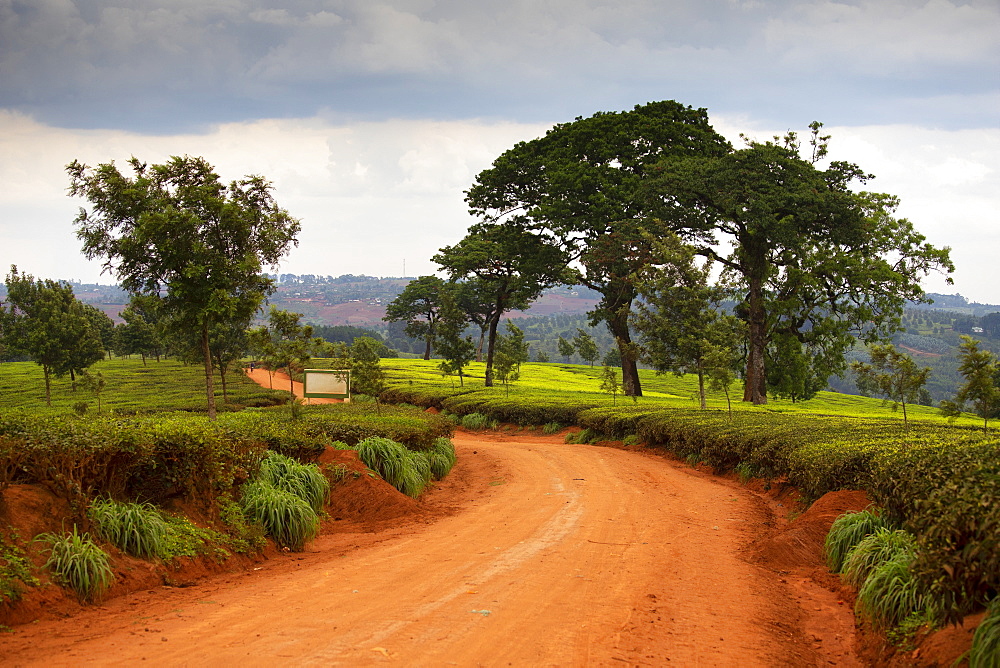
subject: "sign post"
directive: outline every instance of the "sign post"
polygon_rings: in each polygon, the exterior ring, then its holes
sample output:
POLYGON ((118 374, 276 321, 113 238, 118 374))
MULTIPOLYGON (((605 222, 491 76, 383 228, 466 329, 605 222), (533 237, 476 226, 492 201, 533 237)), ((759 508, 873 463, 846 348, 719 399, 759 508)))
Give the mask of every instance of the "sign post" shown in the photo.
POLYGON ((343 399, 345 403, 350 402, 350 370, 305 369, 304 374, 304 380, 303 397, 308 398, 336 398, 343 399))

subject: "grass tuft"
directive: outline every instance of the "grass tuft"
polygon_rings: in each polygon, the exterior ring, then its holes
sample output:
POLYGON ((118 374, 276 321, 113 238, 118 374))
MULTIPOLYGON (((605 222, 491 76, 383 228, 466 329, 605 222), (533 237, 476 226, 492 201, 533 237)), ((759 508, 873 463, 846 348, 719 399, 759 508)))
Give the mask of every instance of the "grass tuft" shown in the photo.
POLYGON ((319 518, 308 502, 291 492, 278 488, 263 480, 257 480, 244 486, 240 505, 247 518, 263 526, 265 533, 273 538, 276 543, 293 551, 301 551, 306 543, 317 535, 319 528, 319 518))
POLYGON ((1000 668, 1000 595, 989 604, 987 614, 974 633, 972 645, 968 655, 969 668, 1000 668))
POLYGON ((913 535, 903 530, 891 530, 882 526, 862 539, 846 556, 842 569, 843 579, 852 586, 862 588, 869 577, 884 564, 894 560, 903 555, 914 555, 915 539, 913 535))
POLYGON ((60 535, 52 533, 41 534, 34 540, 48 544, 49 556, 44 566, 52 571, 63 584, 73 589, 82 601, 91 601, 110 586, 114 578, 110 563, 109 555, 94 542, 87 533, 80 534, 75 524, 72 532, 60 535))
POLYGON ((99 535, 122 551, 133 556, 150 559, 165 557, 168 526, 160 513, 151 503, 122 503, 107 499, 95 499, 88 510, 88 515, 93 522, 99 535))
MULTIPOLYGON (((831 572, 838 573, 842 572, 847 555, 865 538, 879 529, 887 528, 887 523, 881 515, 869 510, 843 514, 834 521, 826 537, 824 546, 827 564, 831 572)), ((739 475, 739 465, 736 471, 739 475)))
POLYGON ((275 487, 294 494, 307 502, 316 513, 320 512, 329 497, 330 489, 329 481, 316 464, 303 464, 291 458, 270 450, 262 461, 259 474, 259 478, 275 487))
POLYGON ((554 434, 560 431, 564 427, 558 422, 553 421, 545 424, 542 429, 543 434, 549 435, 554 434))
POLYGON ((921 618, 932 624, 936 616, 930 602, 909 569, 916 555, 910 547, 899 551, 889 560, 883 562, 871 571, 859 591, 856 603, 856 612, 870 619, 876 628, 884 629, 901 626, 910 618, 921 618))

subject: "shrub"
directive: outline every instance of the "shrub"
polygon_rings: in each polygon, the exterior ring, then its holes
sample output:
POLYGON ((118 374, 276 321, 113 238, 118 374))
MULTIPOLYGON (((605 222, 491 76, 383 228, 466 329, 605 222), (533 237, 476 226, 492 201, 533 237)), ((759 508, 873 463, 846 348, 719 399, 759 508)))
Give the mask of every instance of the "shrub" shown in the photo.
POLYGON ((315 464, 302 464, 295 460, 275 452, 269 452, 262 462, 258 478, 278 488, 294 494, 308 503, 316 513, 320 512, 329 496, 330 485, 328 480, 315 464))
POLYGON ((32 564, 18 533, 13 527, 8 525, 5 531, 0 532, 0 604, 18 601, 28 586, 36 586, 40 583, 37 578, 32 575, 32 564))
POLYGON ((258 480, 244 486, 240 504, 246 518, 263 526, 265 533, 273 538, 277 544, 293 551, 301 551, 306 543, 317 535, 319 528, 319 520, 317 514, 307 502, 293 493, 277 488, 262 480, 258 480))
POLYGON ((61 582, 75 591, 80 599, 84 601, 92 600, 110 586, 114 578, 108 554, 95 544, 87 533, 79 534, 75 524, 72 533, 61 535, 50 533, 43 534, 37 537, 36 541, 48 543, 49 556, 44 565, 55 573, 61 582))
POLYGON ((623 440, 623 445, 628 446, 633 446, 641 444, 641 440, 639 436, 635 434, 630 434, 625 436, 623 440))
POLYGON ((865 538, 877 530, 888 526, 882 516, 870 510, 866 510, 858 512, 843 514, 834 521, 827 535, 824 545, 827 564, 831 571, 835 573, 842 572, 845 560, 850 552, 865 538))
POLYGON ((998 668, 1000 664, 1000 595, 992 600, 988 607, 986 616, 979 625, 974 634, 971 648, 968 655, 969 668, 998 668))
POLYGON ((544 423, 542 432, 547 435, 554 434, 561 430, 563 427, 559 422, 553 422, 544 423))
POLYGON ((96 499, 89 508, 88 514, 100 536, 127 554, 143 558, 163 558, 166 553, 166 539, 168 528, 159 511, 149 503, 121 503, 108 499, 96 499))

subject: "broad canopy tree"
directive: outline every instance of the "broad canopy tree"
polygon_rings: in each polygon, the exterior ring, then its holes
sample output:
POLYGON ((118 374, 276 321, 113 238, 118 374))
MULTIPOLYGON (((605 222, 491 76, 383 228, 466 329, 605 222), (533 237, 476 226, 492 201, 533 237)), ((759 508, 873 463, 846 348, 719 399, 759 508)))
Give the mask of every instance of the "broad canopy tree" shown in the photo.
POLYGON ((259 175, 224 184, 203 157, 173 157, 164 164, 149 166, 135 158, 129 159, 132 175, 123 174, 112 162, 91 168, 75 160, 68 167, 71 195, 86 198, 92 210, 81 209, 76 219, 77 233, 88 259, 103 258, 105 270, 115 274, 124 290, 156 299, 172 329, 198 333, 204 362, 208 413, 213 420, 216 414, 209 334, 214 324, 226 322, 247 322, 273 288, 271 280, 262 273, 263 265, 275 266, 295 242, 301 225, 274 201, 271 184, 259 175))
POLYGON ((444 280, 432 275, 425 275, 410 281, 399 295, 387 305, 384 322, 406 322, 405 334, 413 338, 423 338, 425 342, 424 360, 430 359, 441 307, 441 294, 444 287, 444 280))
POLYGON ((807 356, 814 375, 823 379, 846 368, 842 357, 856 336, 866 343, 882 340, 898 329, 904 303, 925 300, 919 280, 932 270, 952 271, 948 248, 936 249, 905 220, 893 216, 898 201, 889 195, 852 190, 852 186, 872 178, 854 164, 833 161, 823 171, 813 162, 825 156, 827 137, 819 136, 820 123, 812 123, 811 160, 801 158, 795 133, 773 142, 749 142, 745 148, 710 157, 691 157, 661 162, 648 185, 647 195, 670 211, 667 215, 699 239, 699 252, 724 266, 727 277, 738 285, 743 294, 736 312, 747 322, 748 336, 744 400, 758 404, 766 403, 768 354, 780 353, 779 339, 789 351, 807 356))
POLYGON ((567 276, 567 283, 581 283, 599 292, 603 297, 591 315, 593 323, 606 322, 621 351, 624 394, 631 396, 642 395, 636 364, 637 352, 628 328, 628 318, 637 292, 632 278, 648 261, 649 246, 644 232, 662 230, 668 223, 654 201, 638 196, 650 168, 663 160, 683 157, 724 155, 730 144, 710 127, 705 109, 693 109, 669 100, 635 107, 632 111, 598 114, 553 127, 544 137, 515 145, 496 159, 491 168, 481 172, 465 197, 472 213, 489 222, 506 221, 525 230, 548 235, 558 241, 575 271, 567 276))
POLYGON ((485 386, 490 387, 494 384, 494 359, 498 325, 503 313, 513 309, 522 309, 539 296, 544 289, 563 280, 567 256, 554 242, 515 223, 499 224, 479 224, 472 227, 466 237, 457 244, 443 248, 431 259, 446 270, 453 280, 471 278, 483 297, 478 301, 493 303, 488 328, 485 386))

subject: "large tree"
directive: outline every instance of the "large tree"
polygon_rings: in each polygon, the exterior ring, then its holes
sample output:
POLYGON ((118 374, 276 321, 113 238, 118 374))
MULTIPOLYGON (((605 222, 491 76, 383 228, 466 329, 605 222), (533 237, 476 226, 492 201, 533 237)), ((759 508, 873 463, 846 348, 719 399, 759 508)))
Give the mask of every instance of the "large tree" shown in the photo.
POLYGON ((104 258, 104 269, 115 274, 124 290, 156 299, 174 330, 196 332, 201 344, 209 418, 216 415, 209 332, 215 323, 246 322, 273 289, 272 281, 261 272, 265 264, 274 267, 294 243, 301 225, 274 201, 271 184, 259 175, 224 184, 203 157, 172 157, 166 164, 148 166, 135 158, 129 159, 132 175, 122 174, 112 162, 92 168, 74 160, 68 167, 71 194, 89 200, 92 210, 81 209, 75 224, 87 258, 104 258))
POLYGON ((514 309, 522 309, 539 296, 544 289, 562 280, 567 256, 556 244, 545 236, 525 229, 518 224, 479 224, 473 226, 466 237, 457 244, 443 248, 431 259, 440 265, 455 279, 473 278, 478 289, 482 291, 484 303, 488 297, 492 304, 487 343, 485 386, 493 387, 493 367, 498 324, 504 312, 514 309))
POLYGON ((820 124, 813 123, 810 158, 802 158, 796 135, 761 143, 750 140, 744 148, 718 156, 666 160, 657 166, 657 176, 649 181, 648 197, 669 210, 670 219, 701 235, 700 253, 720 263, 742 291, 737 313, 747 322, 748 338, 744 400, 758 404, 766 403, 767 353, 807 355, 814 375, 824 378, 844 370, 843 354, 856 336, 867 342, 881 341, 898 328, 904 303, 926 300, 919 280, 932 270, 952 271, 948 249, 938 249, 927 243, 909 221, 893 216, 898 201, 890 195, 854 191, 854 185, 872 178, 851 162, 831 162, 825 170, 816 165, 826 154, 826 138, 819 135, 820 124), (781 337, 783 346, 773 346, 781 337))
POLYGON ((621 352, 624 394, 631 396, 642 395, 636 364, 637 348, 632 342, 627 321, 637 293, 633 277, 649 260, 650 246, 645 232, 656 232, 672 226, 658 200, 638 196, 650 168, 659 162, 682 157, 722 155, 729 150, 729 143, 709 126, 706 110, 690 108, 669 100, 635 107, 631 112, 603 113, 554 126, 543 138, 517 144, 496 159, 491 168, 480 173, 466 196, 472 212, 488 221, 508 220, 524 229, 544 231, 559 241, 576 271, 568 282, 585 284, 603 296, 591 315, 592 323, 605 321, 621 352))

